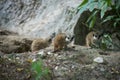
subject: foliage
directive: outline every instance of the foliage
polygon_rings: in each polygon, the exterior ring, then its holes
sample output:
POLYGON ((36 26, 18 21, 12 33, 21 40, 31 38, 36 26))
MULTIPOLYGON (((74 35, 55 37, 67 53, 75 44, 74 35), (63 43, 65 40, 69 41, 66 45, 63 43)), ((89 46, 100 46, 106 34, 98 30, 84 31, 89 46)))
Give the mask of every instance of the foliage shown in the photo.
MULTIPOLYGON (((48 78, 48 73, 49 75, 50 70, 47 68, 43 66, 43 64, 42 60, 39 60, 32 63, 32 70, 34 70, 36 74, 35 80, 44 80, 41 78, 45 77, 48 78)), ((46 79, 48 80, 50 79, 46 79)))
POLYGON ((109 49, 112 45, 113 47, 111 36, 107 34, 104 34, 101 41, 101 48, 105 50, 105 49, 109 49))
POLYGON ((96 16, 95 16, 99 11, 100 13, 100 18, 104 20, 100 23, 105 23, 107 21, 112 21, 113 22, 113 26, 116 27, 118 25, 120 25, 120 10, 119 12, 120 8, 120 0, 83 0, 83 1, 78 7, 79 12, 81 13, 87 10, 87 9, 91 10, 89 11, 92 12, 91 16, 88 18, 87 23, 90 29, 91 28, 94 26, 96 20, 96 16), (105 13, 109 10, 114 10, 115 11, 114 14, 111 15, 107 15, 105 18, 105 13))
MULTIPOLYGON (((96 20, 96 14, 98 14, 99 12, 100 16, 100 17, 102 20, 101 24, 106 23, 104 22, 110 21, 114 23, 110 25, 114 26, 112 27, 115 28, 118 26, 120 26, 120 0, 83 0, 83 2, 78 6, 78 10, 81 14, 82 13, 87 10, 88 10, 92 13, 91 14, 87 20, 85 24, 88 26, 89 26, 90 29, 94 27, 96 20), (110 14, 106 14, 107 11, 111 11, 114 13, 110 14)), ((100 43, 102 49, 107 49, 110 45, 114 45, 112 43, 112 40, 109 34, 104 34, 102 39, 100 43)))

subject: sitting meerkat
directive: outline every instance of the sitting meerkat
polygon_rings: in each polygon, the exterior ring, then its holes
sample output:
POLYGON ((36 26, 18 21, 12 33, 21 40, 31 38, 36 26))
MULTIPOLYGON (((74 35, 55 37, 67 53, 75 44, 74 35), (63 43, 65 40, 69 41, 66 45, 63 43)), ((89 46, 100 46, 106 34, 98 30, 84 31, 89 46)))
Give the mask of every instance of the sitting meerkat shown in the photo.
POLYGON ((99 37, 97 32, 91 31, 93 32, 89 32, 86 37, 86 46, 89 47, 92 45, 96 45, 95 44, 94 42, 99 39, 97 38, 99 37))
POLYGON ((68 42, 69 44, 69 38, 67 37, 65 33, 60 33, 55 36, 53 44, 54 44, 54 52, 61 50, 64 48, 66 49, 67 47, 68 42))
POLYGON ((31 51, 37 51, 41 49, 43 49, 47 47, 51 44, 52 40, 55 36, 55 34, 54 32, 51 36, 45 39, 40 38, 38 39, 33 40, 32 44, 31 45, 31 51))

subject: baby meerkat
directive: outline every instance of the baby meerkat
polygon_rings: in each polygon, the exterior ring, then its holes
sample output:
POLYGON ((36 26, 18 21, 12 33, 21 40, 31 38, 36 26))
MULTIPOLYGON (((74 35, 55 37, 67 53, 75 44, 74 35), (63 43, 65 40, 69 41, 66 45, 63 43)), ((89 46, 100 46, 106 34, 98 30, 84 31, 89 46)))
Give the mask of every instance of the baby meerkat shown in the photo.
POLYGON ((51 36, 45 39, 40 38, 38 39, 33 40, 32 44, 31 45, 31 51, 37 51, 41 49, 43 49, 47 47, 51 44, 52 40, 55 36, 55 34, 54 32, 51 36))
POLYGON ((94 41, 98 40, 98 36, 99 37, 97 32, 93 31, 89 33, 88 33, 86 37, 86 46, 89 47, 92 45, 95 45, 94 41))
POLYGON ((60 33, 55 36, 53 44, 54 44, 54 52, 61 50, 64 48, 66 49, 67 48, 67 44, 69 41, 69 37, 68 39, 65 33, 60 33))

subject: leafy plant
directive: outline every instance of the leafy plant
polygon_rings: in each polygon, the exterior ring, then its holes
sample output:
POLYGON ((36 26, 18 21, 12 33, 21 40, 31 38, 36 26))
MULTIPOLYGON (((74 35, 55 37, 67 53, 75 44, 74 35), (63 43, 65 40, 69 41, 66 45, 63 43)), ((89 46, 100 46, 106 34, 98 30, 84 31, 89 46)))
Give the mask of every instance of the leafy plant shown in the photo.
MULTIPOLYGON (((115 28, 119 26, 120 26, 120 0, 83 0, 82 3, 78 6, 78 10, 81 14, 82 13, 87 10, 88 10, 92 13, 91 14, 87 20, 85 24, 91 29, 92 28, 93 28, 96 22, 96 14, 100 13, 98 14, 100 14, 101 21, 102 19, 101 24, 108 22, 106 21, 109 21, 114 23, 110 25, 114 26, 112 27, 115 28), (112 11, 112 14, 106 14, 107 11, 112 11)), ((100 43, 100 44, 101 47, 99 48, 106 49, 111 45, 114 45, 111 43, 113 43, 111 38, 109 34, 106 34, 101 37, 103 37, 101 42, 100 43)))
POLYGON ((100 23, 104 23, 111 20, 114 24, 112 25, 115 27, 118 25, 120 25, 120 10, 119 12, 120 8, 120 0, 83 0, 83 1, 78 7, 79 12, 82 13, 87 10, 89 9, 90 12, 92 12, 91 16, 89 17, 86 24, 88 24, 89 28, 93 28, 94 25, 96 20, 96 16, 95 16, 99 11, 100 13, 100 18, 104 20, 100 23), (105 18, 105 13, 109 10, 114 10, 115 11, 114 14, 110 15, 107 15, 105 18))
POLYGON ((43 80, 43 76, 44 77, 48 78, 46 79, 49 80, 48 77, 48 75, 50 71, 49 69, 43 66, 43 64, 42 60, 39 60, 32 63, 32 70, 35 71, 36 74, 35 77, 36 75, 35 80, 43 80))
POLYGON ((107 34, 104 34, 101 41, 101 48, 105 50, 106 49, 110 49, 111 46, 113 46, 111 36, 107 34))

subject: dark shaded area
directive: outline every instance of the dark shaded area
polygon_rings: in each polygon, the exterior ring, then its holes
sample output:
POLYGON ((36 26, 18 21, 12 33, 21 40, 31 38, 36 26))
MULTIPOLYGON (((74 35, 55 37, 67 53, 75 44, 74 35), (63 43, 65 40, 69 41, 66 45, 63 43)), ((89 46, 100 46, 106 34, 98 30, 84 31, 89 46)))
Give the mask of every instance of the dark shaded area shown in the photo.
MULTIPOLYGON (((102 19, 100 19, 100 14, 99 12, 96 16, 96 22, 93 28, 91 29, 90 30, 86 24, 86 22, 88 18, 91 14, 91 12, 90 11, 86 11, 82 13, 76 25, 75 26, 74 30, 75 38, 75 44, 80 45, 85 45, 85 38, 87 34, 91 31, 99 31, 99 33, 102 37, 104 33, 105 34, 109 32, 111 34, 115 33, 116 32, 120 32, 120 25, 117 25, 117 27, 113 27, 113 25, 112 27, 113 21, 108 21, 102 24, 101 25, 102 19)), ((116 14, 114 10, 110 11, 108 11, 104 17, 109 16, 107 15, 112 15, 116 14)))
POLYGON ((11 32, 7 30, 0 30, 0 35, 16 35, 18 33, 11 32))
POLYGON ((14 42, 14 45, 18 45, 19 46, 15 51, 15 53, 21 53, 31 51, 31 45, 32 41, 27 39, 28 38, 24 38, 24 40, 23 38, 21 42, 17 41, 14 42))
POLYGON ((85 24, 85 23, 88 18, 89 15, 90 17, 90 12, 86 11, 83 13, 82 13, 74 29, 75 39, 75 44, 81 45, 85 45, 85 38, 87 34, 89 31, 86 25, 85 24))

